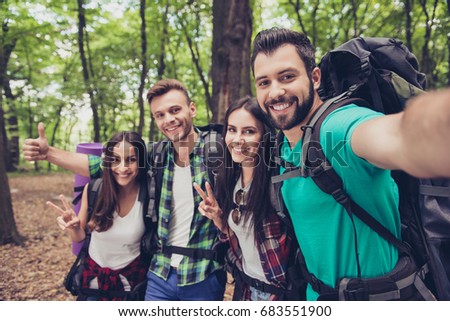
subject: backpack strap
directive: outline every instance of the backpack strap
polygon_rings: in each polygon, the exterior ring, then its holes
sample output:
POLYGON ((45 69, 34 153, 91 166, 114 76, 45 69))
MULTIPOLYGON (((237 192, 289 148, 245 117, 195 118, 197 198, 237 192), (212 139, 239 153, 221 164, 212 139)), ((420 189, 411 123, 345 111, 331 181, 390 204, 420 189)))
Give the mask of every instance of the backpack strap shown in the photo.
POLYGON ((240 290, 236 292, 233 298, 234 300, 238 299, 242 300, 242 297, 237 298, 237 294, 238 295, 242 296, 243 286, 241 285, 246 284, 262 292, 274 294, 282 298, 286 297, 289 293, 289 290, 281 288, 271 284, 266 283, 254 278, 249 276, 238 268, 234 266, 231 273, 236 283, 236 287, 240 290))
POLYGON ((410 254, 411 250, 410 247, 396 237, 386 228, 349 197, 344 189, 342 180, 327 159, 320 144, 320 130, 323 123, 327 116, 340 107, 351 104, 365 105, 363 100, 353 98, 334 101, 330 104, 324 104, 325 108, 320 108, 304 131, 303 142, 302 160, 304 167, 313 168, 308 172, 318 187, 324 192, 330 195, 345 208, 350 217, 354 214, 362 221, 386 240, 397 247, 401 251, 410 254), (320 165, 312 167, 309 159, 317 161, 320 165), (311 146, 312 142, 315 144, 313 149, 311 146))
POLYGON ((88 223, 91 218, 97 201, 98 193, 100 192, 103 182, 102 178, 98 178, 91 181, 88 186, 88 213, 87 221, 88 223))
MULTIPOLYGON (((358 252, 357 235, 353 215, 357 217, 368 226, 387 241, 396 246, 400 253, 406 253, 411 256, 411 248, 404 242, 400 240, 390 231, 380 223, 372 216, 355 202, 353 201, 344 189, 342 178, 336 172, 328 160, 327 160, 320 142, 320 130, 323 123, 327 116, 340 107, 353 103, 361 104, 357 101, 349 100, 342 100, 332 104, 328 104, 327 108, 321 108, 304 131, 302 159, 304 160, 303 166, 311 168, 310 175, 317 186, 324 192, 332 196, 340 204, 344 207, 352 222, 354 232, 355 240, 354 246, 358 272, 358 277, 361 278, 361 270, 358 252), (315 165, 307 161, 310 159, 315 160, 315 165), (311 142, 315 143, 314 148, 311 148, 311 142)), ((332 294, 332 289, 311 274, 309 274, 309 281, 318 293, 332 294)), ((304 263, 301 266, 306 267, 304 263)))
MULTIPOLYGON (((284 179, 280 180, 278 178, 282 175, 271 175, 270 194, 271 204, 280 220, 286 227, 287 233, 291 238, 292 246, 290 250, 287 266, 286 275, 288 282, 288 289, 283 294, 283 300, 306 300, 306 281, 299 266, 298 256, 301 251, 300 250, 295 233, 292 221, 281 194, 281 189, 284 179)), ((277 136, 275 146, 271 151, 268 169, 274 173, 279 173, 280 166, 286 168, 294 165, 283 160, 280 156, 280 150, 284 137, 283 133, 280 131, 277 136)))
POLYGON ((208 173, 208 177, 213 189, 215 185, 218 172, 218 168, 219 168, 223 161, 224 149, 224 143, 222 135, 223 125, 219 124, 211 124, 202 127, 198 127, 204 140, 204 160, 205 158, 208 173))
POLYGON ((167 148, 169 148, 170 143, 167 139, 154 144, 152 148, 150 148, 148 154, 149 164, 149 168, 147 172, 147 189, 149 201, 147 208, 147 212, 146 216, 151 222, 156 224, 158 219, 157 208, 159 205, 159 201, 161 193, 162 179, 163 171, 167 156, 167 148))
POLYGON ((291 239, 296 239, 291 219, 289 215, 283 199, 281 193, 282 182, 288 178, 285 174, 277 175, 273 173, 279 173, 280 167, 289 168, 294 166, 281 158, 281 146, 284 139, 284 134, 280 131, 276 138, 275 144, 275 148, 272 149, 268 166, 268 170, 272 171, 270 189, 270 197, 272 206, 275 210, 279 218, 282 222, 288 229, 288 234, 293 238, 291 239))
POLYGON ((162 245, 160 250, 162 253, 167 255, 178 254, 189 257, 196 260, 201 259, 213 260, 224 264, 224 255, 219 255, 219 251, 212 249, 189 248, 169 245, 162 245))
MULTIPOLYGON (((88 200, 87 217, 86 223, 88 223, 92 217, 96 204, 98 195, 101 189, 103 182, 103 178, 100 178, 92 180, 88 183, 87 196, 88 200)), ((83 260, 86 255, 89 246, 91 235, 90 231, 86 226, 85 231, 85 239, 81 248, 80 253, 83 252, 83 260)))
POLYGON ((420 184, 419 187, 419 193, 422 195, 438 197, 449 197, 450 199, 450 187, 445 186, 441 186, 427 185, 420 184))
MULTIPOLYGON (((74 187, 74 192, 78 192, 79 194, 73 199, 72 204, 74 205, 78 204, 81 200, 82 196, 85 186, 84 185, 82 186, 78 186, 74 187)), ((96 196, 97 191, 98 193, 99 187, 98 185, 93 189, 92 185, 91 187, 88 187, 88 191, 94 190, 93 191, 94 194, 95 192, 95 196, 93 193, 93 206, 95 206, 96 196)), ((93 184, 98 180, 96 179, 94 179, 89 182, 89 185, 93 184)), ((101 182, 101 177, 97 179, 100 180, 100 182, 97 184, 101 184, 102 180, 101 182)), ((89 215, 89 210, 88 213, 89 215)))
POLYGON ((74 205, 78 204, 82 197, 82 193, 84 189, 84 186, 75 186, 74 188, 74 192, 79 194, 72 200, 72 205, 74 205))

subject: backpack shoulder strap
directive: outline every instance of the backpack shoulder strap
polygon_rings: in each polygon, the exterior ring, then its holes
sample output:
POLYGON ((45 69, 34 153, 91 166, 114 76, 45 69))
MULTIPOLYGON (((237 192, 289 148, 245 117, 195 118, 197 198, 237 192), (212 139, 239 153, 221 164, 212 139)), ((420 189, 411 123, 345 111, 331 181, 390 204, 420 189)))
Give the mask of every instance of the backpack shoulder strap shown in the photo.
MULTIPOLYGON (((101 189, 103 181, 102 178, 92 179, 88 184, 87 195, 88 199, 87 220, 88 223, 93 214, 97 200, 98 194, 101 189)), ((77 256, 76 262, 73 264, 72 269, 77 265, 79 260, 83 260, 86 256, 90 241, 91 235, 90 230, 86 227, 85 231, 86 235, 82 246, 77 256)))
POLYGON ((214 190, 215 183, 218 169, 223 162, 224 148, 224 143, 222 133, 223 125, 219 124, 210 124, 203 127, 199 127, 199 131, 200 130, 205 142, 204 147, 204 157, 205 157, 209 180, 214 190))
POLYGON ((360 105, 364 105, 364 101, 352 98, 335 101, 331 104, 325 103, 319 110, 312 119, 309 125, 305 127, 303 139, 302 163, 304 168, 309 168, 308 174, 322 191, 332 196, 339 203, 344 207, 349 215, 355 215, 373 230, 400 250, 406 253, 410 253, 410 248, 396 237, 386 228, 350 198, 344 189, 342 180, 333 168, 331 164, 327 159, 320 143, 320 131, 325 118, 338 108, 352 103, 360 105), (314 163, 309 162, 308 160, 314 160, 314 163))
POLYGON ((88 185, 88 212, 87 223, 91 218, 97 201, 98 193, 100 192, 103 182, 102 178, 98 178, 98 179, 91 180, 88 185))
POLYGON ((166 139, 159 142, 154 143, 148 152, 149 168, 147 172, 147 189, 149 201, 148 200, 147 212, 146 217, 153 222, 157 222, 157 209, 161 192, 162 180, 164 166, 166 165, 167 151, 170 144, 169 140, 166 139))

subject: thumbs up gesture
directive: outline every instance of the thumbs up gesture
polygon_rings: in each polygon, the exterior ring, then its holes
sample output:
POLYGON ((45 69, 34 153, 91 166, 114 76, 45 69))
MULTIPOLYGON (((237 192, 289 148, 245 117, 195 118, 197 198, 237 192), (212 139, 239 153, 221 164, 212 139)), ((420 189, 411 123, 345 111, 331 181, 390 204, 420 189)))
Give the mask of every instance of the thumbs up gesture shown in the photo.
POLYGON ((28 161, 33 161, 44 160, 47 158, 47 154, 49 149, 49 147, 45 133, 44 123, 38 123, 38 129, 39 137, 35 139, 30 138, 25 140, 22 147, 24 159, 28 161))

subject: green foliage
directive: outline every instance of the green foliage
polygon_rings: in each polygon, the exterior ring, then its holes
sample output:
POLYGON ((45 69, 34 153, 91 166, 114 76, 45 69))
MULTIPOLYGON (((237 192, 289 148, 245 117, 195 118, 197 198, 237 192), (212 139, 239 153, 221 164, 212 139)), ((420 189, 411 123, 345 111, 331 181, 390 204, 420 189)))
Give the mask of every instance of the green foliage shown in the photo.
MULTIPOLYGON (((14 97, 2 100, 5 117, 17 114, 21 139, 36 135, 37 121, 46 122, 48 136, 56 129, 55 145, 74 150, 75 143, 91 140, 93 134, 89 96, 83 79, 78 44, 78 17, 76 0, 39 0, 15 1, 9 0, 0 2, 0 18, 8 30, 1 30, 2 50, 9 44, 16 43, 5 70, 14 97)), ((95 91, 100 119, 101 137, 104 141, 118 130, 137 130, 139 116, 138 93, 142 65, 140 4, 139 0, 85 0, 86 30, 85 38, 90 46, 85 48, 90 64, 90 88, 95 91)), ((184 82, 197 106, 196 125, 206 124, 210 116, 206 99, 206 89, 212 94, 212 81, 210 77, 213 26, 212 13, 212 0, 146 0, 147 74, 145 91, 160 78, 177 78, 184 82), (199 60, 197 67, 193 59, 199 60)), ((406 0, 351 1, 333 0, 251 0, 254 34, 264 28, 283 26, 307 33, 317 48, 317 60, 330 49, 355 36, 397 37, 407 42, 406 0)), ((411 0, 411 48, 421 62, 431 66, 428 76, 430 88, 442 87, 449 83, 449 56, 450 18, 445 2, 439 0, 434 8, 434 1, 411 0)), ((146 103, 144 136, 148 137, 150 114, 146 103)))
MULTIPOLYGON (((292 29, 305 32, 313 42, 316 47, 318 61, 326 52, 353 37, 359 36, 372 37, 395 37, 407 42, 406 9, 405 4, 408 0, 349 1, 333 0, 282 0, 279 8, 274 9, 278 15, 286 14, 293 20, 292 29)), ((450 33, 449 22, 449 13, 445 3, 441 1, 417 1, 409 0, 411 5, 411 26, 409 30, 412 36, 411 49, 423 66, 426 63, 430 63, 432 67, 429 74, 425 67, 423 71, 427 73, 429 88, 439 88, 448 83, 448 54, 448 39, 450 33), (428 47, 430 51, 430 58, 423 57, 424 47, 428 47), (427 25, 430 29, 430 39, 426 39, 427 25)))

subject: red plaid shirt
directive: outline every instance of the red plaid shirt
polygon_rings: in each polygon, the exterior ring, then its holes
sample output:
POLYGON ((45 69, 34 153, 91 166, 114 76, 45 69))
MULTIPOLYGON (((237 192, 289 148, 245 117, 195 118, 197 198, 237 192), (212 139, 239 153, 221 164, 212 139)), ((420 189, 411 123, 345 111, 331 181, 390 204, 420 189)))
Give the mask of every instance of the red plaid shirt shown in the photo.
MULTIPOLYGON (((119 275, 121 275, 126 278, 132 289, 138 284, 146 279, 146 274, 148 269, 148 265, 143 264, 140 255, 124 268, 118 270, 114 270, 100 267, 97 263, 88 256, 86 256, 84 264, 85 268, 82 275, 82 288, 90 288, 90 283, 93 279, 97 278, 99 290, 110 291, 124 291, 124 286, 119 275)), ((100 296, 99 300, 106 301, 120 301, 124 299, 121 297, 108 297, 100 296)))
MULTIPOLYGON (((264 220, 262 229, 258 230, 257 235, 257 247, 263 271, 267 280, 272 285, 285 289, 287 284, 286 276, 289 252, 291 245, 291 239, 287 234, 287 228, 280 220, 275 212, 264 220)), ((236 268, 242 271, 242 252, 239 246, 238 240, 235 234, 229 230, 229 234, 230 248, 227 254, 229 262, 236 268)), ((248 284, 244 286, 243 300, 250 300, 250 293, 248 284)), ((270 300, 280 300, 277 295, 271 293, 270 300)))

